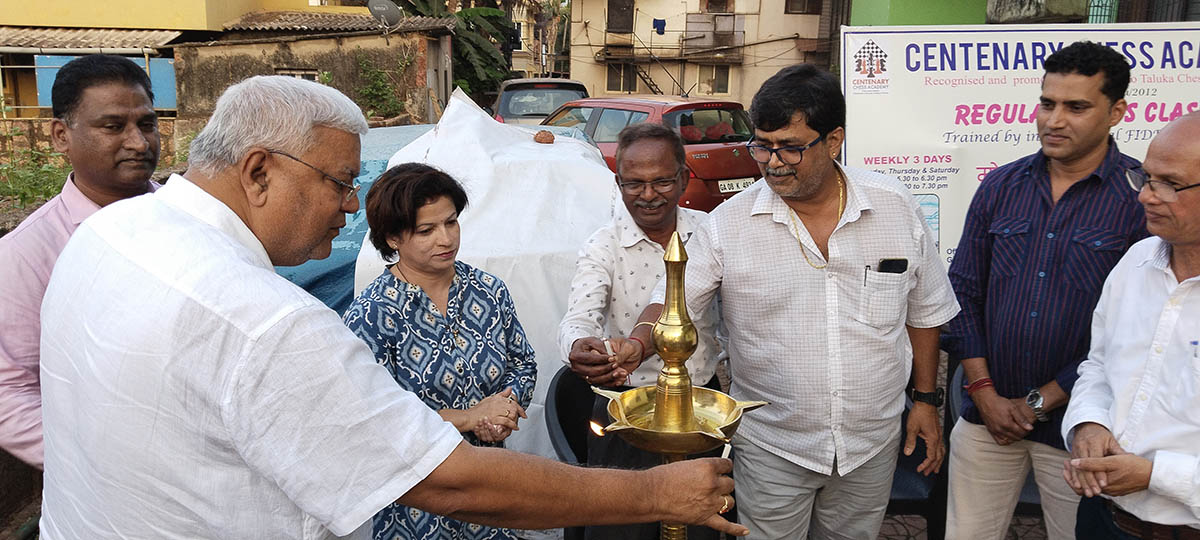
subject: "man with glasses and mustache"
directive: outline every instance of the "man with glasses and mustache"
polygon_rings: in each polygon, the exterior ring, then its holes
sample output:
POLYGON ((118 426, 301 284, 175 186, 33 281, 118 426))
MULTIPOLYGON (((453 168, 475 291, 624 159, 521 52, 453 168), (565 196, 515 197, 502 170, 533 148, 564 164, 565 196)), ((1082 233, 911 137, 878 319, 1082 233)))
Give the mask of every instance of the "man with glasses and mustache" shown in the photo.
MULTIPOLYGON (((655 354, 644 358, 639 354, 644 344, 633 340, 605 341, 607 336, 618 337, 631 333, 657 282, 665 275, 663 260, 665 246, 675 231, 685 244, 708 215, 703 212, 677 206, 689 179, 682 140, 672 129, 660 124, 641 123, 624 128, 619 134, 616 153, 617 181, 624 205, 617 208, 613 221, 596 231, 581 249, 565 315, 559 330, 559 345, 573 372, 590 384, 623 390, 656 382, 663 361, 655 354), (623 350, 609 349, 618 344, 623 350), (617 357, 628 359, 620 364, 617 357)), ((616 436, 599 437, 589 432, 587 461, 589 465, 644 469, 661 463, 661 456, 637 449, 616 436)), ((713 308, 694 320, 700 341, 687 366, 695 382, 719 390, 715 374, 720 348, 714 335, 717 314, 713 308)), ((601 540, 652 540, 659 537, 658 523, 586 528, 585 538, 601 540)), ((608 424, 607 398, 594 397, 593 421, 603 426, 608 424)), ((716 538, 716 530, 693 527, 688 538, 716 538)))
MULTIPOLYGON (((686 299, 689 309, 702 314, 719 298, 719 311, 727 333, 733 397, 740 400, 763 400, 771 403, 744 417, 733 441, 740 519, 757 539, 810 538, 876 539, 883 519, 902 442, 905 454, 917 452, 918 437, 926 443, 921 473, 938 471, 944 453, 936 406, 942 395, 936 389, 938 327, 953 318, 958 309, 930 232, 915 199, 896 179, 837 163, 844 135, 845 102, 836 77, 807 64, 787 67, 766 81, 754 97, 750 109, 756 137, 747 145, 765 177, 716 208, 688 244, 686 299), (900 424, 910 373, 915 384, 915 404, 904 427, 900 424)), ((661 282, 640 321, 655 321, 661 312, 665 284, 661 282)), ((630 335, 649 346, 643 355, 653 354, 649 327, 639 326, 630 335)))
POLYGON ((65 155, 72 168, 61 191, 0 240, 0 448, 40 470, 43 466, 43 444, 39 365, 40 357, 40 315, 43 295, 60 252, 80 223, 105 205, 153 191, 158 186, 149 180, 158 163, 160 140, 150 80, 144 70, 125 57, 107 55, 87 55, 67 63, 57 72, 51 92, 52 109, 51 136, 55 150, 65 155))
POLYGON ((1108 132, 1126 113, 1125 91, 1130 79, 1130 68, 1123 55, 1099 43, 1075 42, 1047 58, 1036 122, 1042 148, 1038 152, 993 170, 981 183, 968 210, 962 236, 949 271, 962 311, 948 326, 942 342, 952 361, 961 361, 966 385, 961 415, 950 436, 947 538, 1003 539, 1028 473, 1033 470, 1050 538, 1069 538, 1074 532, 1079 497, 1059 480, 1061 465, 1067 455, 1059 427, 1089 343, 1088 324, 1106 275, 1129 246, 1145 236, 1145 218, 1134 193, 1126 187, 1125 173, 1139 163, 1120 152, 1108 132))
POLYGON ((1192 113, 1168 123, 1150 143, 1142 169, 1128 171, 1127 180, 1144 209, 1148 232, 1154 235, 1133 245, 1108 275, 1092 319, 1090 353, 1082 363, 1060 431, 1072 454, 1061 469, 1069 487, 1085 498, 1079 505, 1076 537, 1098 540, 1161 539, 1200 540, 1200 247, 1200 135, 1200 114, 1192 113))

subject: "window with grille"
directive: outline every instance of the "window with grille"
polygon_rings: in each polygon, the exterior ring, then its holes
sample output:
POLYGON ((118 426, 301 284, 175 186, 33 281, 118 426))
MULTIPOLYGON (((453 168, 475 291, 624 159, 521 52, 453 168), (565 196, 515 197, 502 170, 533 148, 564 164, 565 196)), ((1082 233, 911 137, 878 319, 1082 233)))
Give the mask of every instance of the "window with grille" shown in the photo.
POLYGON ((699 93, 708 95, 729 93, 730 73, 730 65, 700 65, 698 71, 699 75, 698 86, 699 93))
POLYGON ((606 89, 610 92, 629 92, 631 93, 636 91, 636 73, 633 64, 615 63, 611 63, 607 65, 607 80, 606 89))

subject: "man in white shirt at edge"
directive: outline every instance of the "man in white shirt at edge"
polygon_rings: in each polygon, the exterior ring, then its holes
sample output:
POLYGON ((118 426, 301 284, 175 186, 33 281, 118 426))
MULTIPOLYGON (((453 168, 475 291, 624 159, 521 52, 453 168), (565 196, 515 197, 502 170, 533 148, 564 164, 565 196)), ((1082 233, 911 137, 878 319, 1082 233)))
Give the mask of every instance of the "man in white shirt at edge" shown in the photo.
POLYGON ((1108 276, 1093 318, 1091 351, 1079 368, 1079 377, 1063 423, 1063 434, 1073 458, 1065 462, 1063 476, 1082 499, 1075 530, 1080 539, 1176 538, 1183 540, 1200 538, 1200 249, 1200 189, 1200 154, 1200 113, 1192 113, 1167 124, 1150 143, 1143 165, 1144 174, 1131 173, 1130 181, 1146 211, 1147 229, 1152 236, 1134 245, 1108 276))
MULTIPOLYGON (((663 362, 655 354, 637 365, 620 366, 603 342, 606 336, 626 336, 632 331, 656 284, 666 275, 663 262, 664 248, 675 231, 685 243, 708 214, 677 206, 688 182, 683 143, 673 130, 661 124, 643 123, 624 128, 619 135, 616 153, 617 181, 624 204, 618 208, 612 221, 594 232, 581 250, 568 301, 568 309, 559 327, 559 345, 572 370, 590 384, 624 390, 630 387, 655 384, 663 362)), ((588 465, 643 469, 661 463, 661 456, 635 448, 616 436, 597 437, 589 429, 587 461, 588 465)), ((716 313, 712 308, 695 321, 699 342, 687 365, 696 384, 719 389, 715 373, 720 348, 715 339, 716 313)), ((603 540, 653 540, 659 538, 659 527, 653 523, 586 528, 585 538, 603 540)), ((601 426, 607 425, 607 398, 596 396, 591 418, 601 426)), ((719 536, 713 529, 696 527, 687 536, 693 540, 719 536)), ((636 341, 620 341, 630 348, 640 347, 636 341)))
MULTIPOLYGON (((927 475, 939 469, 945 452, 935 405, 944 395, 936 390, 939 328, 959 311, 945 269, 915 199, 896 179, 836 163, 844 137, 845 103, 836 77, 807 64, 785 68, 764 83, 749 108, 756 135, 749 147, 765 178, 717 207, 689 242, 686 287, 688 309, 702 313, 720 292, 720 315, 727 331, 733 398, 771 403, 744 416, 734 441, 735 472, 739 488, 739 520, 750 529, 752 539, 813 538, 876 539, 885 512, 900 446, 904 391, 911 372, 916 403, 909 413, 903 451, 911 456, 919 436, 926 444, 926 457, 917 469, 927 475)), ((664 283, 659 283, 652 303, 639 320, 655 321, 661 312, 664 283)), ((647 326, 631 333, 652 347, 647 326)))
POLYGON ((728 460, 698 460, 639 472, 579 468, 499 449, 473 447, 413 395, 401 389, 332 310, 274 273, 273 267, 326 257, 347 213, 356 212, 360 138, 368 127, 357 105, 331 87, 287 77, 254 77, 225 90, 208 125, 192 143, 188 173, 173 177, 156 195, 113 204, 83 223, 64 250, 52 275, 43 307, 42 361, 46 470, 41 532, 43 539, 106 538, 328 538, 369 533, 370 517, 392 501, 478 523, 519 528, 666 520, 705 524, 738 535, 745 529, 716 515, 732 502, 728 460))

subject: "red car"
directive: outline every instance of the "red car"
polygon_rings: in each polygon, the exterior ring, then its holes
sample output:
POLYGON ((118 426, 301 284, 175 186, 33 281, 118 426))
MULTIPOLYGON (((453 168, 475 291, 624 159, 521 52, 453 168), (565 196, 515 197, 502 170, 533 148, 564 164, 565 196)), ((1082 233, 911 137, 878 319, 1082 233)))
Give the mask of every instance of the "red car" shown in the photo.
POLYGON ((680 200, 682 206, 707 211, 750 185, 760 177, 758 166, 744 146, 753 137, 753 129, 747 113, 739 103, 721 100, 655 95, 643 95, 614 98, 588 98, 569 101, 548 116, 542 125, 571 126, 581 129, 599 148, 609 167, 615 171, 615 155, 618 134, 625 126, 645 122, 663 123, 678 132, 685 143, 686 164, 692 179, 680 200))

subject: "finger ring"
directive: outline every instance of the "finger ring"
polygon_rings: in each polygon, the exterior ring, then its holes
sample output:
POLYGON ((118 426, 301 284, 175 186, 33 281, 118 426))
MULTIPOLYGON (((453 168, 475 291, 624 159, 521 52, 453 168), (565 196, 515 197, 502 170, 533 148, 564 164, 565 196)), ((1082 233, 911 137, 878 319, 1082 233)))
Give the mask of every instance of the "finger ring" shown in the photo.
POLYGON ((589 382, 590 384, 590 376, 585 376, 585 382, 589 382))
POLYGON ((723 504, 720 510, 719 509, 719 513, 725 513, 729 508, 729 499, 726 495, 722 495, 723 504))

